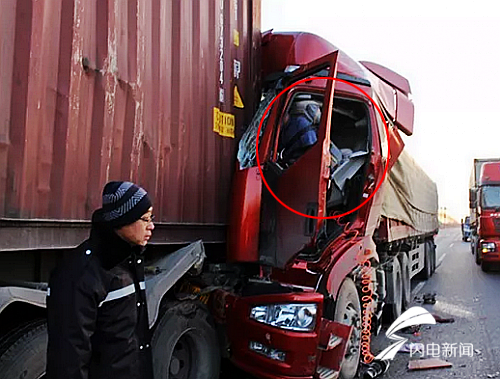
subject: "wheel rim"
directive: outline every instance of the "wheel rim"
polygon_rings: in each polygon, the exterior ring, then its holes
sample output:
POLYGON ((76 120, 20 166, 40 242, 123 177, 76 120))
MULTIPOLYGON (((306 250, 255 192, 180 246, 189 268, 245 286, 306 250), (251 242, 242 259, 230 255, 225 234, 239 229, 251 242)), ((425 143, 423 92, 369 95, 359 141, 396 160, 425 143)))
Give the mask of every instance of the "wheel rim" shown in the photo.
POLYGON ((349 303, 346 307, 343 315, 342 316, 342 323, 348 325, 354 326, 353 330, 350 337, 347 347, 345 357, 346 360, 358 359, 360 342, 361 340, 361 328, 360 321, 361 323, 359 312, 353 303, 349 303))
POLYGON ((192 367, 195 360, 195 345, 189 329, 180 336, 175 345, 172 354, 169 365, 169 378, 180 379, 186 379, 190 377, 192 367))

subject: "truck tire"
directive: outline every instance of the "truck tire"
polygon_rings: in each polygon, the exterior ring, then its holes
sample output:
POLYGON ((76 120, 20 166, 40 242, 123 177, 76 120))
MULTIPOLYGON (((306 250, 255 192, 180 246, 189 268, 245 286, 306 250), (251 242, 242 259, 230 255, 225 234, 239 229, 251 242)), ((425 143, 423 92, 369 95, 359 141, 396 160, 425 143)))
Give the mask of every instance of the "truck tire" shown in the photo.
POLYGON ((391 322, 397 319, 401 315, 403 306, 403 279, 400 264, 398 258, 393 258, 392 263, 392 272, 389 272, 387 276, 387 287, 388 297, 389 301, 385 304, 384 309, 384 314, 386 321, 391 322))
POLYGON ((431 275, 433 275, 436 269, 437 264, 436 261, 436 245, 435 245, 433 240, 429 240, 429 246, 431 254, 431 261, 430 259, 431 265, 431 275))
POLYGON ((474 247, 475 261, 477 265, 480 265, 482 260, 480 255, 481 253, 479 248, 476 243, 474 247))
POLYGON ((425 280, 429 279, 432 275, 431 256, 431 250, 430 246, 429 241, 425 241, 424 246, 424 266, 422 270, 419 274, 419 278, 425 280))
POLYGON ((339 291, 335 307, 334 321, 348 325, 355 325, 351 335, 339 375, 339 379, 352 379, 357 375, 361 352, 361 331, 362 326, 361 319, 361 306, 358 292, 354 283, 350 278, 346 278, 343 283, 339 291))
POLYGON ((212 323, 209 312, 203 304, 195 301, 184 301, 167 304, 166 309, 155 329, 152 340, 152 350, 155 379, 217 379, 219 375, 220 363, 220 349, 215 328, 212 323))
POLYGON ((489 262, 485 262, 483 259, 481 262, 481 269, 483 272, 487 272, 490 271, 490 266, 489 262))
POLYGON ((402 310, 406 310, 411 302, 411 283, 410 272, 409 261, 406 253, 402 253, 399 258, 399 262, 401 267, 402 287, 402 310))
POLYGON ((40 320, 21 327, 17 330, 9 335, 7 338, 0 342, 0 371, 2 379, 41 379, 45 377, 46 363, 46 353, 48 336, 47 331, 47 326, 44 320, 40 320))

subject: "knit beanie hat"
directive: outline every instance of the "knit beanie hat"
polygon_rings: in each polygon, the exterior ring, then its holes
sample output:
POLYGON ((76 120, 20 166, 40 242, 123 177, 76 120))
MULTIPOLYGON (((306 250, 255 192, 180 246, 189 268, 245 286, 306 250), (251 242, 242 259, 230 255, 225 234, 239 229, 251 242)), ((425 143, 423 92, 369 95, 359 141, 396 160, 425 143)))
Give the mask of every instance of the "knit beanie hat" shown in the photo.
POLYGON ((112 181, 105 185, 103 192, 102 203, 102 208, 96 211, 95 220, 112 228, 119 228, 126 225, 132 224, 144 215, 152 205, 151 201, 146 191, 142 188, 130 182, 112 181))

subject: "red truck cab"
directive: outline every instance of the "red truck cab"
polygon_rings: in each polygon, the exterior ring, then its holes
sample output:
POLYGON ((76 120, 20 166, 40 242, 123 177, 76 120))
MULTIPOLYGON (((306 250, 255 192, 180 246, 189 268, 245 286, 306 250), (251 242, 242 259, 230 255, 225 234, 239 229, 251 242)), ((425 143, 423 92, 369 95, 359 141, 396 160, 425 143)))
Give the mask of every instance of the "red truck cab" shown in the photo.
POLYGON ((409 90, 406 79, 378 65, 366 63, 366 67, 350 58, 324 39, 308 33, 268 33, 263 36, 263 76, 270 79, 260 108, 240 143, 239 159, 233 182, 233 193, 228 241, 228 261, 261 265, 262 283, 256 283, 248 296, 226 296, 228 332, 232 345, 232 359, 238 366, 263 378, 326 377, 340 371, 343 378, 355 377, 360 357, 361 328, 347 328, 343 325, 355 325, 361 321, 360 303, 351 304, 340 296, 355 280, 364 261, 378 260, 372 234, 378 225, 382 198, 376 190, 383 180, 386 166, 394 163, 403 147, 397 127, 411 135, 413 126, 413 105, 408 98, 409 90), (321 117, 317 125, 317 142, 293 162, 284 162, 279 142, 289 117, 301 102, 313 102, 321 108, 321 117), (302 306, 300 312, 314 314, 314 323, 307 329, 269 323, 269 310, 295 304, 302 306), (280 205, 263 183, 255 151, 258 126, 268 107, 259 139, 258 160, 268 186, 282 202, 297 212, 314 217, 345 215, 339 219, 326 220, 301 216, 280 205), (370 97, 374 99, 391 122, 387 129, 370 97), (337 163, 332 152, 332 145, 341 153, 337 163), (331 77, 341 80, 313 79, 316 77, 331 77), (391 145, 391 155, 388 150, 388 138, 391 145), (271 289, 273 282, 281 284, 271 289))
POLYGON ((471 193, 471 201, 476 214, 476 237, 475 242, 476 258, 476 262, 481 264, 483 270, 488 270, 490 264, 500 262, 500 162, 488 162, 481 165, 479 180, 479 185, 477 191, 471 193))

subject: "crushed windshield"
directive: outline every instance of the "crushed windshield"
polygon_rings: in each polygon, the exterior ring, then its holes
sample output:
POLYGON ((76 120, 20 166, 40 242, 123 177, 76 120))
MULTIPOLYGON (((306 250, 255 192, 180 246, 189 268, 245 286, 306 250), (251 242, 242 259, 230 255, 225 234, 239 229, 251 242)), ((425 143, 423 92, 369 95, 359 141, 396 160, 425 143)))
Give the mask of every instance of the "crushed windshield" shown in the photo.
MULTIPOLYGON (((274 98, 277 94, 277 89, 273 88, 264 94, 257 111, 249 126, 244 133, 239 143, 239 147, 237 157, 240 164, 240 168, 243 169, 251 167, 256 165, 256 140, 258 128, 261 120, 265 111, 274 98)), ((263 134, 270 112, 267 112, 263 125, 260 131, 259 141, 263 134)))
POLYGON ((487 186, 482 188, 482 199, 481 204, 483 208, 500 208, 500 186, 487 186))

